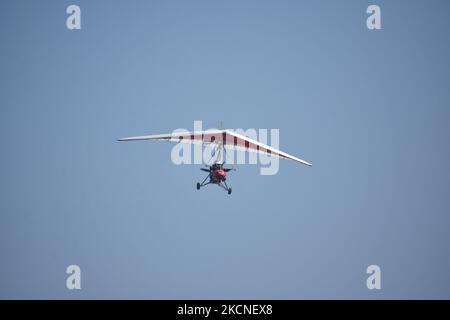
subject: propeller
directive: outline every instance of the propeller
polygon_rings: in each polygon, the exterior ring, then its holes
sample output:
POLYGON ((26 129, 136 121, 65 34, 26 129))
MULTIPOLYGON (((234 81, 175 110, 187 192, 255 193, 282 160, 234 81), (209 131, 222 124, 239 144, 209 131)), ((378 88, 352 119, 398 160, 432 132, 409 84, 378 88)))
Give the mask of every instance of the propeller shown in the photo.
POLYGON ((224 168, 224 171, 227 172, 232 171, 236 171, 236 168, 234 166, 233 164, 231 168, 224 168))

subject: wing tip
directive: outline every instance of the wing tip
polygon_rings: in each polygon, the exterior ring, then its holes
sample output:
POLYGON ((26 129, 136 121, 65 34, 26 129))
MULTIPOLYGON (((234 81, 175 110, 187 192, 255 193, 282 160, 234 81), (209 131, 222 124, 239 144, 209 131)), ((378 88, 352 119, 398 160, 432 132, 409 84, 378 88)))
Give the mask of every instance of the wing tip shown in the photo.
POLYGON ((308 166, 312 166, 312 164, 304 160, 291 156, 292 157, 284 157, 287 159, 293 160, 300 163, 308 166))
POLYGON ((312 167, 312 164, 306 161, 302 160, 298 162, 300 162, 301 163, 308 166, 312 167))

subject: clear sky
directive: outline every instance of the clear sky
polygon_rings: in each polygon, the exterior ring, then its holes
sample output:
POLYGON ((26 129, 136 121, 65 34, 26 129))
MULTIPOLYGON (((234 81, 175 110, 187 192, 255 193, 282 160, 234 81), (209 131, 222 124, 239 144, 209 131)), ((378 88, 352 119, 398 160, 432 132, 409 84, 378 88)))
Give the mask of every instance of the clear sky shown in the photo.
POLYGON ((179 298, 290 299, 313 298, 450 298, 450 222, 449 171, 450 69, 450 1, 427 1, 85 1, 2 1, 0 20, 0 298, 179 298), (242 165, 230 173, 231 197, 215 186, 197 191, 194 184, 205 176, 196 165, 175 166, 169 158, 173 144, 162 142, 118 143, 116 139, 124 136, 170 132, 177 128, 192 129, 194 119, 212 128, 221 120, 230 128, 280 128, 280 149, 313 163, 313 168, 282 160, 277 176, 260 176, 258 166, 242 165), (382 30, 371 31, 366 28, 366 8, 371 3, 381 6, 382 30), (82 290, 69 291, 66 287, 66 266, 73 264, 81 266, 82 290), (366 289, 366 267, 373 264, 382 267, 382 290, 366 289), (81 6, 81 30, 66 29, 66 7, 72 3, 81 6))

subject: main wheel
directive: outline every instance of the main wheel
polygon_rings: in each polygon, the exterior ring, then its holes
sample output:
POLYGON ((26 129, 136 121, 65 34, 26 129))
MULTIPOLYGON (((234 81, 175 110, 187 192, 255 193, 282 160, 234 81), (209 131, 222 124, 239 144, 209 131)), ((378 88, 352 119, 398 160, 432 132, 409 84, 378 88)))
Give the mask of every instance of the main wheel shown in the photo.
POLYGON ((200 183, 196 183, 198 184, 196 186, 197 190, 199 190, 201 186, 200 183))
POLYGON ((228 194, 230 195, 232 192, 232 188, 228 188, 228 194))

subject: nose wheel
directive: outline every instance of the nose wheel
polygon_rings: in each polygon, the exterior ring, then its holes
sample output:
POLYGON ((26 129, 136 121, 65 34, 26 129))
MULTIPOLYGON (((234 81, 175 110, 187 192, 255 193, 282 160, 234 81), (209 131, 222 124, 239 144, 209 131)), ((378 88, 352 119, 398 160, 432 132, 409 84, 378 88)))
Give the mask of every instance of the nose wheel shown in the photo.
POLYGON ((230 195, 232 192, 232 188, 228 188, 228 194, 230 195))

